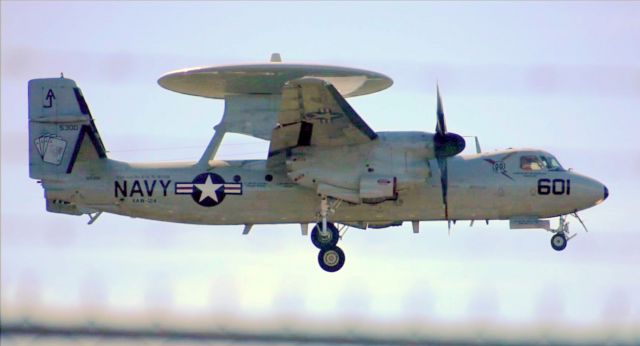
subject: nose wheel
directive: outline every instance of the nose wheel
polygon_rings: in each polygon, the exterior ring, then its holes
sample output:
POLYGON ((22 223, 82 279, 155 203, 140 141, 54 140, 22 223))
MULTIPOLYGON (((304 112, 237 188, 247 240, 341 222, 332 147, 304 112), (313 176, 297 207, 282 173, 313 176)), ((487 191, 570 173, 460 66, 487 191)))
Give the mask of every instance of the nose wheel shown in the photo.
POLYGON ((551 237, 551 245, 553 249, 557 251, 561 251, 565 249, 567 245, 568 241, 568 240, 564 234, 565 233, 558 233, 551 237))

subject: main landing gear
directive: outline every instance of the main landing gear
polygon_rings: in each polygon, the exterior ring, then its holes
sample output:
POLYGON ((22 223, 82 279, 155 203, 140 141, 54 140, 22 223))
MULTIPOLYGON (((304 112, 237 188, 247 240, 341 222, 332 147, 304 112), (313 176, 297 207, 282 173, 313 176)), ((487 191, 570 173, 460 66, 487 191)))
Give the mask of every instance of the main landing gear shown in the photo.
POLYGON ((311 233, 311 240, 314 246, 319 249, 318 260, 320 267, 327 272, 335 272, 341 269, 345 262, 345 255, 342 249, 340 249, 337 245, 340 238, 339 231, 333 223, 326 223, 327 230, 323 232, 322 228, 324 223, 318 223, 313 229, 311 233))
POLYGON ((334 205, 330 206, 327 196, 322 196, 320 210, 321 222, 315 225, 311 233, 311 240, 314 246, 319 249, 318 260, 320 267, 327 272, 335 272, 341 269, 345 262, 345 253, 336 245, 340 239, 340 233, 338 229, 333 223, 327 222, 327 216, 329 212, 333 212, 339 201, 334 205))

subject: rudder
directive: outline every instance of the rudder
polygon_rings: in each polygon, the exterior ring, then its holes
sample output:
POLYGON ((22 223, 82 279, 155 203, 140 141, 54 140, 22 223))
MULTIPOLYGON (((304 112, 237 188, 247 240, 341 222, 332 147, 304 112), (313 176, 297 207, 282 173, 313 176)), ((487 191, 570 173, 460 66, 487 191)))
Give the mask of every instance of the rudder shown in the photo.
POLYGON ((72 173, 76 161, 106 159, 106 151, 98 132, 86 102, 81 91, 72 79, 58 78, 38 79, 30 80, 28 86, 29 110, 29 169, 30 177, 36 179, 52 178, 59 175, 72 173))

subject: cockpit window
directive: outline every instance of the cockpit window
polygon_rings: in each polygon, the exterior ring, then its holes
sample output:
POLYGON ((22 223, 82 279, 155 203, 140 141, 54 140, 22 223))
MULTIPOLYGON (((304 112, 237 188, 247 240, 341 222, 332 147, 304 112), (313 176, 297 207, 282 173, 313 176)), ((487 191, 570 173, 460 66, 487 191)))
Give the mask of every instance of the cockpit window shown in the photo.
POLYGON ((544 165, 543 163, 538 156, 535 156, 531 155, 529 156, 522 156, 520 160, 520 168, 525 171, 539 171, 543 169, 544 165))
POLYGON ((551 171, 559 171, 563 170, 562 166, 559 163, 554 157, 550 156, 540 156, 541 159, 543 163, 544 167, 551 171))
POLYGON ((540 156, 532 155, 525 155, 520 158, 520 168, 524 171, 540 171, 544 170, 553 171, 564 171, 564 170, 555 157, 551 156, 539 155, 540 156))

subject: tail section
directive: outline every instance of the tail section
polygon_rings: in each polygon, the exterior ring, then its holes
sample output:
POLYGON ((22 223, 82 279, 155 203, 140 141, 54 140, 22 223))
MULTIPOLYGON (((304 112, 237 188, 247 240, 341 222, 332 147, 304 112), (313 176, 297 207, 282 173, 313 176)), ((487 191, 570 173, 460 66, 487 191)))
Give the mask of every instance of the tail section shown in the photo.
POLYGON ((105 148, 99 135, 88 107, 81 91, 72 79, 60 78, 36 79, 29 81, 28 89, 29 107, 29 167, 30 177, 36 179, 54 178, 59 175, 70 174, 77 162, 105 159, 106 153, 105 148))

